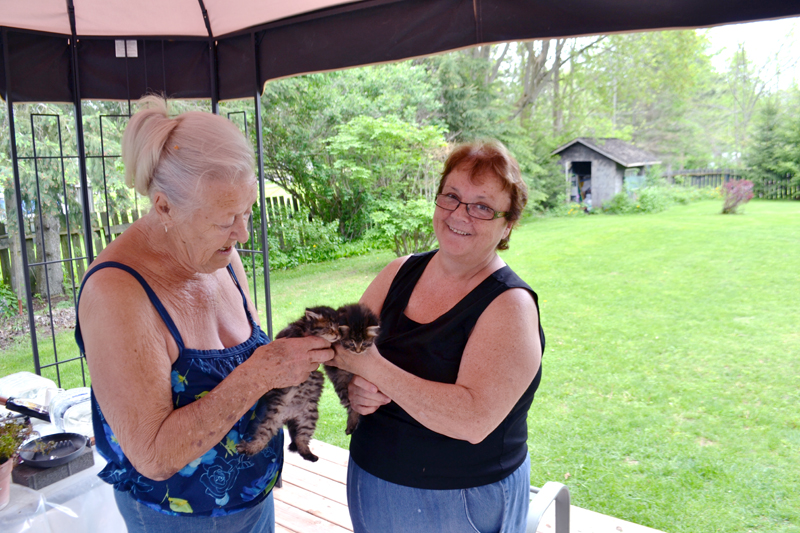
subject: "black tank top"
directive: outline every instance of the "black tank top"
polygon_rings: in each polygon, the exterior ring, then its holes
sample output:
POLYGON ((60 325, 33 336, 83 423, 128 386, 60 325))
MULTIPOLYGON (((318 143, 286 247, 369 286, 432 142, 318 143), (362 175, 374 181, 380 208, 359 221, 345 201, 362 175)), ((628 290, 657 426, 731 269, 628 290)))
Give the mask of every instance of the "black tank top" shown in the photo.
MULTIPOLYGON (((363 416, 351 439, 350 448, 351 457, 362 469, 386 481, 411 487, 440 490, 470 488, 500 481, 517 469, 525 460, 527 452, 527 413, 541 378, 541 365, 530 385, 508 415, 495 430, 480 443, 475 444, 441 435, 426 428, 393 402, 383 406, 370 416, 363 416)), ((451 309, 430 323, 420 324, 408 319, 404 313, 414 287, 436 251, 411 256, 402 266, 392 282, 381 312, 381 332, 376 344, 382 356, 401 368, 421 378, 444 383, 455 383, 464 349, 474 326, 486 307, 499 295, 510 288, 524 288, 530 292, 538 309, 537 294, 507 266, 493 273, 451 309)), ((544 334, 540 324, 539 333, 543 351, 545 343, 544 334)))

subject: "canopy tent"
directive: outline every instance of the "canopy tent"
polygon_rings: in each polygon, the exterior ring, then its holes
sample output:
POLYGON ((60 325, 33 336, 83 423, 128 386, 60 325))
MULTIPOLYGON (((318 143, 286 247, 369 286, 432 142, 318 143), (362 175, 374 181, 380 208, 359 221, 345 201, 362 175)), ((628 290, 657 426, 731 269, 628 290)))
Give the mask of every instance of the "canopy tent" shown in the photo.
POLYGON ((361 1, 321 0, 41 0, 32 1, 0 0, 0 94, 16 102, 52 101, 73 102, 79 99, 130 99, 152 90, 180 98, 211 98, 215 101, 253 96, 253 86, 263 87, 265 81, 287 76, 421 56, 486 43, 654 29, 688 28, 799 15, 800 2, 793 0, 543 0, 367 0, 361 1), (121 40, 136 42, 126 52, 121 40))
MULTIPOLYGON (((86 162, 103 160, 101 182, 106 183, 106 163, 119 155, 85 153, 81 102, 88 100, 134 100, 151 91, 177 99, 196 98, 209 99, 215 112, 222 100, 252 98, 260 183, 264 184, 261 147, 260 96, 267 81, 294 75, 405 59, 490 43, 634 31, 691 28, 800 15, 800 0, 350 0, 0 0, 0 96, 6 101, 13 172, 15 217, 23 277, 35 371, 54 366, 58 382, 61 386, 60 366, 78 361, 86 383, 82 357, 60 358, 53 333, 52 362, 40 362, 31 286, 32 268, 78 273, 95 258, 93 243, 101 232, 107 241, 114 228, 106 218, 100 229, 92 220, 93 200, 86 162), (35 152, 18 155, 14 104, 61 101, 72 104, 77 145, 48 158, 60 163, 60 176, 42 176, 36 162, 45 160, 35 152), (34 169, 35 191, 43 179, 56 179, 66 199, 69 187, 65 180, 65 164, 77 165, 81 230, 70 230, 70 203, 62 198, 66 235, 82 234, 82 242, 47 251, 41 198, 27 201, 36 206, 39 229, 30 230, 23 209, 20 160, 34 169), (36 232, 36 253, 29 258, 29 249, 36 232)), ((262 253, 267 326, 272 335, 266 226, 266 201, 262 185, 259 202, 261 218, 252 229, 252 271, 256 276, 255 256, 262 253)), ((46 282, 50 321, 44 328, 54 332, 49 275, 40 273, 46 282)), ((103 119, 113 120, 120 115, 99 116, 102 146, 103 119)), ((44 113, 38 119, 60 121, 62 117, 44 113)), ((36 147, 34 138, 23 146, 36 147)), ((72 278, 73 300, 77 281, 72 278)))

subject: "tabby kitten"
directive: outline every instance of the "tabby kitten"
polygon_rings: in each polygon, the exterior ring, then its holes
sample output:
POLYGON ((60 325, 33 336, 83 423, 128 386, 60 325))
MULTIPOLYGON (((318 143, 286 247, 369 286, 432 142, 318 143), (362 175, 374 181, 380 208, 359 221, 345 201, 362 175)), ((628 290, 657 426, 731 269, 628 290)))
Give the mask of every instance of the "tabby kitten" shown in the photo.
MULTIPOLYGON (((354 353, 361 353, 368 349, 374 342, 379 333, 379 319, 369 308, 361 304, 352 304, 340 307, 337 311, 338 315, 338 327, 340 338, 339 342, 344 349, 354 353)), ((353 377, 352 373, 324 364, 325 371, 332 383, 341 403, 347 410, 348 415, 345 433, 349 435, 354 431, 360 419, 360 415, 351 408, 348 393, 348 385, 353 377)))
MULTIPOLYGON (((319 416, 318 405, 324 382, 323 373, 314 370, 305 382, 298 385, 269 391, 259 401, 266 405, 257 412, 267 411, 265 416, 254 431, 247 431, 253 437, 249 440, 242 440, 237 446, 237 451, 251 455, 260 452, 285 424, 288 428, 291 441, 288 450, 298 452, 304 459, 314 462, 318 460, 317 456, 310 451, 309 442, 314 433, 319 416)), ((303 317, 290 324, 276 335, 276 339, 287 337, 319 336, 330 342, 339 341, 338 312, 331 307, 322 306, 307 309, 303 317)))

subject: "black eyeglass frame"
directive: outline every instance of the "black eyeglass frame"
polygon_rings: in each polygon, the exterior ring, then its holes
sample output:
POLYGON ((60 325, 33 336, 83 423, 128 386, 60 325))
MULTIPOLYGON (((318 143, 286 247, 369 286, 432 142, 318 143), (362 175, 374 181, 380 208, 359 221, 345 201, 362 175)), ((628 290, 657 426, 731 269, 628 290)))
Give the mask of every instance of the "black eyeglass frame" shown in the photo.
POLYGON ((469 216, 478 220, 484 220, 486 221, 493 220, 507 216, 508 212, 497 211, 484 204, 462 202, 453 196, 443 193, 437 195, 434 202, 436 206, 451 212, 456 211, 461 204, 465 205, 466 212, 469 216), (492 210, 495 214, 490 218, 483 218, 473 215, 470 211, 470 206, 474 205, 483 205, 484 207, 492 210), (454 207, 456 208, 450 209, 443 206, 438 203, 440 197, 446 197, 459 203, 454 207))

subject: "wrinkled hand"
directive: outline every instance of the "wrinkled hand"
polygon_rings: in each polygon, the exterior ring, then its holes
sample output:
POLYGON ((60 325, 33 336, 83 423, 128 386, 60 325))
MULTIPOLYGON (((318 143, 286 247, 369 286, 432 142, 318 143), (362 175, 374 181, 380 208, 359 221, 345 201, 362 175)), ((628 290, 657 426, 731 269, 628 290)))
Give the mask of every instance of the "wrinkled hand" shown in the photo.
POLYGON ((336 343, 332 345, 336 356, 326 363, 330 366, 333 366, 354 374, 364 374, 360 366, 368 355, 377 350, 374 345, 369 348, 364 352, 359 354, 346 350, 340 343, 336 343))
POLYGON ((334 357, 334 351, 331 347, 331 343, 319 337, 303 337, 301 338, 282 338, 260 347, 254 352, 250 359, 260 367, 259 371, 264 377, 264 383, 270 384, 269 389, 286 387, 298 385, 308 379, 310 373, 318 368, 320 364, 328 361, 334 357))
POLYGON ((379 407, 388 403, 392 400, 389 397, 381 393, 375 385, 360 376, 355 375, 348 386, 348 395, 352 409, 362 415, 369 415, 376 411, 379 407))

